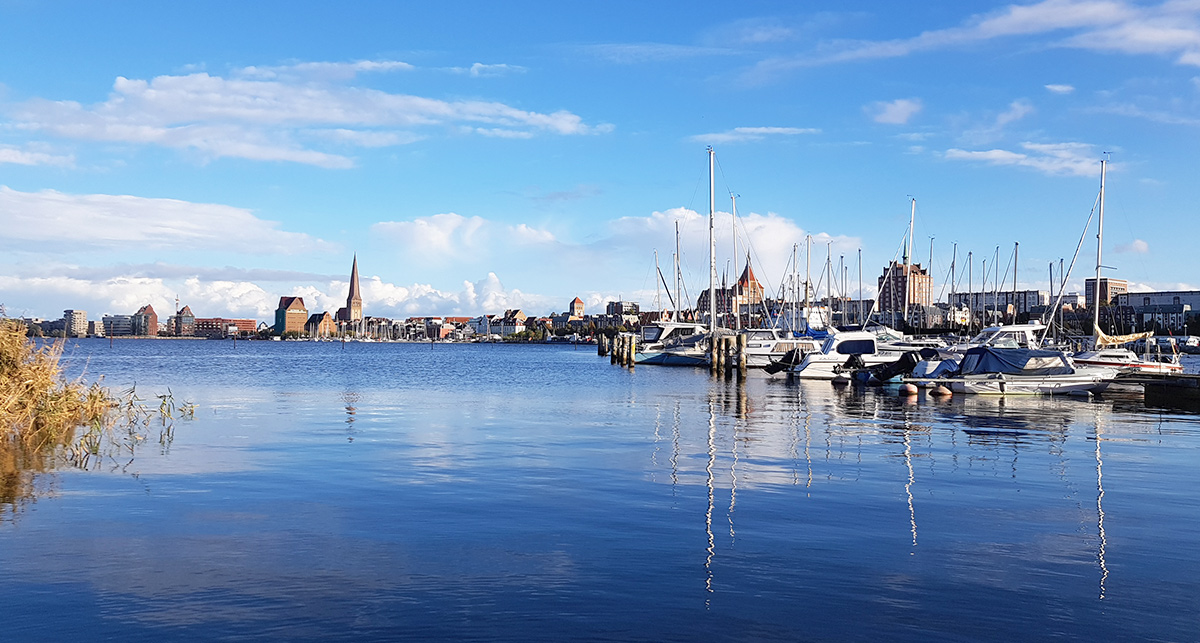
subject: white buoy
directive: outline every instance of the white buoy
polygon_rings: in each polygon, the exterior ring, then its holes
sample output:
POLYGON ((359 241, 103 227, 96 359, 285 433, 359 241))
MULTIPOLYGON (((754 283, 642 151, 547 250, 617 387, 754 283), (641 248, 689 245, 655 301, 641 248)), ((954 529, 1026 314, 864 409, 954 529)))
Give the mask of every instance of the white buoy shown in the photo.
POLYGON ((939 397, 948 397, 952 395, 952 392, 945 385, 938 385, 934 386, 930 392, 930 394, 939 397))
POLYGON ((918 388, 914 384, 910 383, 904 383, 899 388, 899 395, 904 396, 914 396, 918 394, 918 388))

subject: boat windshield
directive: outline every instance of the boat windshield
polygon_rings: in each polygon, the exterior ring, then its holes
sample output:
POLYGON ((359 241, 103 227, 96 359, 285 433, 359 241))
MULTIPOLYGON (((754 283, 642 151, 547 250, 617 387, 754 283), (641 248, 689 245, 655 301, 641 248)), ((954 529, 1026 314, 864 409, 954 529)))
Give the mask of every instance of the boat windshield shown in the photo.
POLYGON ((658 326, 649 325, 642 328, 642 342, 658 342, 663 333, 664 329, 658 326))

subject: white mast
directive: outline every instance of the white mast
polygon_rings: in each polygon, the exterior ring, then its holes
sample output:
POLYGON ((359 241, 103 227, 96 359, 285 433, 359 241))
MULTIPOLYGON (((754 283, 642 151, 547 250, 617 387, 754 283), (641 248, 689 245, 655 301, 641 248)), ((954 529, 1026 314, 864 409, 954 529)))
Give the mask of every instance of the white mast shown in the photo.
POLYGON ((794 334, 798 328, 797 321, 797 310, 800 301, 798 286, 798 268, 797 261, 798 257, 797 248, 798 244, 793 244, 792 277, 791 281, 793 297, 792 298, 792 315, 791 330, 794 334))
POLYGON ((827 307, 825 321, 826 328, 832 326, 832 304, 833 300, 832 279, 831 248, 831 241, 827 243, 826 279, 827 285, 827 307))
POLYGON ((679 223, 677 219, 675 223, 676 235, 676 248, 674 256, 675 284, 675 300, 677 309, 674 316, 674 321, 680 321, 680 309, 683 304, 681 297, 680 276, 680 246, 679 223))
MULTIPOLYGON (((905 282, 904 287, 904 308, 902 317, 904 326, 908 326, 908 311, 911 300, 910 295, 910 288, 912 284, 911 273, 911 261, 910 256, 914 252, 913 239, 915 220, 915 197, 910 197, 911 201, 910 222, 907 246, 904 259, 904 278, 905 282)), ((903 327, 899 330, 903 333, 905 330, 903 327)))
MULTIPOLYGON (((737 233, 736 229, 737 223, 736 199, 738 195, 731 193, 732 209, 732 232, 733 248, 732 261, 736 261, 738 257, 737 240, 737 233)), ((740 326, 740 306, 737 305, 736 300, 737 278, 735 278, 730 291, 730 300, 731 310, 734 320, 733 327, 736 331, 740 326)), ((733 264, 733 269, 736 270, 736 264, 733 264)))
POLYGON ((716 313, 715 285, 716 281, 715 252, 715 231, 714 227, 715 205, 714 162, 714 150, 710 145, 707 149, 709 160, 710 198, 709 227, 710 281, 709 293, 710 297, 709 305, 710 319, 709 327, 712 332, 718 327, 716 313))
POLYGON ((863 304, 862 291, 862 262, 861 247, 858 250, 858 308, 856 317, 858 318, 859 325, 865 327, 865 321, 863 318, 863 312, 862 308, 863 304))
POLYGON ((1099 341, 1101 334, 1099 323, 1100 317, 1100 294, 1102 262, 1102 242, 1105 189, 1106 160, 1101 160, 1101 178, 1099 198, 1097 244, 1096 271, 1095 282, 1093 290, 1094 314, 1093 332, 1095 348, 1099 348, 1099 341))
POLYGON ((807 248, 806 249, 806 269, 805 292, 805 303, 804 312, 806 325, 805 326, 807 332, 810 318, 810 300, 811 268, 811 256, 812 236, 807 234, 806 239, 807 248))

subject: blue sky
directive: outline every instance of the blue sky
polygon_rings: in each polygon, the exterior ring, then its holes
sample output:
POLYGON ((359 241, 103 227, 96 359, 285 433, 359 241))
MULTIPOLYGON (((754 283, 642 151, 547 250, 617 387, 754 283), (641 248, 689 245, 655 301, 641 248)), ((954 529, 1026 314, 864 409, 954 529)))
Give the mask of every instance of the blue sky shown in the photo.
MULTIPOLYGON (((1099 189, 1099 160, 1109 151, 1104 263, 1136 289, 1195 289, 1200 115, 1200 1, 1049 0, 1031 3, 885 2, 603 3, 202 3, 98 3, 0 0, 0 300, 11 314, 57 317, 67 307, 127 315, 146 302, 168 312, 176 295, 199 315, 270 318, 280 295, 302 295, 311 310, 335 310, 345 296, 351 258, 358 253, 367 315, 476 314, 518 306, 535 315, 562 310, 577 295, 593 310, 618 296, 654 305, 654 250, 669 278, 676 221, 683 232, 683 275, 693 295, 707 282, 707 144, 717 149, 718 271, 731 269, 730 194, 737 193, 740 247, 768 287, 779 288, 794 246, 814 236, 813 267, 845 257, 853 297, 861 248, 866 296, 900 244, 916 197, 915 258, 927 264, 932 235, 935 293, 943 291, 956 241, 961 272, 973 250, 976 282, 997 251, 1003 276, 1014 242, 1020 242, 1019 286, 1047 289, 1047 264, 1072 256, 1099 189)), ((1095 261, 1094 231, 1087 238, 1069 287, 1079 292, 1095 261)))

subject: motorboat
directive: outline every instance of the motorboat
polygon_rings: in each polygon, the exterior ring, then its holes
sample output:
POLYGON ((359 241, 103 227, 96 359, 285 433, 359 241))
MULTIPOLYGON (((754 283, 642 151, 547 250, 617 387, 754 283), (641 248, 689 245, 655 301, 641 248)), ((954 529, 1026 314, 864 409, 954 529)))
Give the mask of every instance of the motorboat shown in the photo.
POLYGON ((1118 375, 1117 368, 1077 365, 1062 351, 1025 348, 1002 348, 979 346, 968 349, 954 373, 934 379, 916 378, 919 383, 946 385, 953 393, 970 394, 1023 395, 1088 394, 1102 392, 1118 375))
POLYGON ((879 342, 877 333, 869 331, 845 331, 832 334, 825 341, 820 352, 808 353, 800 363, 790 369, 789 375, 801 379, 833 380, 846 371, 895 362, 905 352, 912 349, 899 348, 879 342))
POLYGON ((765 368, 772 362, 781 360, 792 351, 798 351, 798 356, 802 358, 806 354, 819 351, 827 335, 823 333, 819 336, 810 334, 797 336, 789 332, 776 328, 767 328, 763 329, 748 329, 740 332, 746 337, 746 361, 749 368, 765 368))
POLYGON ((1159 354, 1156 360, 1150 356, 1142 356, 1127 348, 1114 347, 1081 352, 1073 355, 1072 360, 1079 365, 1109 367, 1115 368, 1123 374, 1133 373, 1146 374, 1180 374, 1184 370, 1177 354, 1159 354))
POLYGON ((707 366, 710 362, 709 352, 710 340, 708 331, 703 324, 675 322, 658 322, 642 328, 642 342, 634 355, 634 364, 673 366, 707 366))

